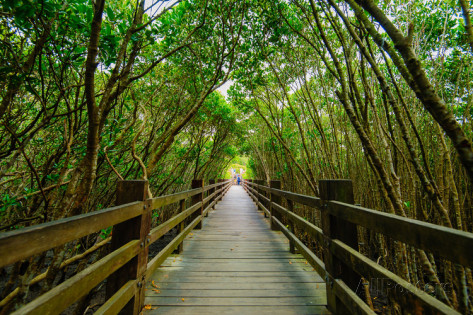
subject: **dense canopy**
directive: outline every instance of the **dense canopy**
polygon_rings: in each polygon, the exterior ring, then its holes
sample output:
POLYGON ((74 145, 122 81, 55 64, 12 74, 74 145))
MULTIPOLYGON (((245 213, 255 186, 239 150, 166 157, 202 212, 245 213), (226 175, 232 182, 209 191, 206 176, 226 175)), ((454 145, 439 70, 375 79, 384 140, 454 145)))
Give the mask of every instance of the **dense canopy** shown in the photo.
MULTIPOLYGON (((123 179, 149 179, 149 196, 159 196, 189 188, 191 179, 223 179, 231 165, 246 168, 245 178, 280 179, 285 190, 319 196, 318 179, 353 179, 357 203, 375 209, 466 231, 473 232, 473 40, 469 0, 250 0, 228 1, 202 0, 177 1, 161 0, 4 0, 0 1, 0 100, 0 228, 2 232, 113 206, 117 181, 123 179)), ((359 251, 463 313, 472 312, 473 279, 471 270, 364 230, 364 242, 359 251), (433 289, 421 284, 434 283, 433 289)), ((44 288, 52 287, 60 262, 95 244, 92 239, 57 250, 44 288)), ((28 300, 28 283, 44 262, 39 259, 30 264, 19 293, 0 306, 11 309, 28 300)), ((171 215, 171 208, 153 213, 155 225, 171 215)), ((0 298, 5 299, 12 290, 13 283, 6 282, 0 298)), ((19 266, 3 273, 12 280, 21 272, 19 266)), ((309 212, 305 217, 317 224, 319 218, 309 212)), ((99 237, 107 238, 110 231, 103 230, 99 237)))

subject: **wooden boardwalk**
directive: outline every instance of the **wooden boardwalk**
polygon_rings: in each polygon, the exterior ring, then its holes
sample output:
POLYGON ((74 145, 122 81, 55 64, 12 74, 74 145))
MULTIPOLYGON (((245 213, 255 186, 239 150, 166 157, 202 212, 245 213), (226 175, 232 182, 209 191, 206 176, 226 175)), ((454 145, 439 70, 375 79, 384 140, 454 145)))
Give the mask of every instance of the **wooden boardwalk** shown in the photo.
POLYGON ((268 219, 264 219, 262 212, 256 211, 256 206, 241 186, 233 186, 222 200, 204 221, 202 230, 195 230, 184 240, 184 250, 182 254, 169 257, 153 275, 147 285, 145 304, 152 307, 144 314, 327 314, 325 283, 301 255, 288 252, 288 241, 281 232, 270 231, 268 219))

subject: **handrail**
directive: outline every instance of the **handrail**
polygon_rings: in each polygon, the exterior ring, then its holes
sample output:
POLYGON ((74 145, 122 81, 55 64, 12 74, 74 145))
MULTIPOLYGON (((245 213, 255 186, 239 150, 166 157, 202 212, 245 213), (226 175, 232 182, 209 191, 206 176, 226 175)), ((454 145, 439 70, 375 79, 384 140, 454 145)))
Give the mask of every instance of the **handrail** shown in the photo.
POLYGON ((341 218, 348 221, 386 235, 394 239, 408 244, 418 248, 434 252, 453 262, 473 268, 473 237, 473 233, 463 231, 396 215, 382 212, 358 206, 335 201, 329 201, 327 210, 330 214, 341 218))
POLYGON ((138 254, 140 247, 139 240, 135 240, 123 246, 118 250, 111 253, 69 279, 65 281, 39 297, 16 311, 11 315, 38 314, 50 314, 59 313, 95 287, 102 281, 138 254))
POLYGON ((263 191, 314 208, 347 222, 362 226, 419 248, 435 252, 449 260, 469 267, 473 267, 473 252, 469 249, 473 248, 473 233, 458 230, 357 206, 339 201, 329 200, 325 201, 320 198, 302 195, 269 187, 245 180, 243 184, 258 206, 270 214, 270 221, 274 222, 278 227, 317 271, 337 288, 333 292, 352 309, 356 306, 357 312, 362 314, 371 312, 364 302, 340 279, 335 279, 327 271, 323 262, 299 240, 295 234, 285 227, 279 218, 275 216, 276 211, 304 231, 312 235, 317 242, 325 247, 334 255, 358 274, 376 278, 389 279, 395 285, 402 289, 402 293, 397 292, 399 300, 408 301, 414 303, 408 307, 427 310, 437 313, 450 314, 457 312, 453 309, 371 260, 340 240, 330 238, 322 229, 307 221, 303 218, 263 195, 258 191, 263 191), (263 201, 269 206, 270 210, 264 207, 263 201))
MULTIPOLYGON (((0 268, 13 263, 99 231, 110 226, 115 226, 129 222, 136 225, 136 217, 149 217, 152 211, 172 203, 181 202, 181 212, 152 230, 145 236, 146 240, 133 238, 128 242, 74 276, 17 310, 14 314, 47 313, 59 313, 73 303, 86 294, 115 271, 129 263, 133 257, 147 255, 147 247, 171 229, 179 224, 183 225, 184 220, 201 209, 202 215, 192 218, 192 222, 146 266, 152 269, 145 270, 148 275, 163 262, 172 251, 178 247, 188 233, 202 220, 204 215, 221 199, 231 186, 231 182, 222 180, 217 183, 178 193, 125 204, 81 215, 75 216, 41 224, 10 232, 0 233, 0 268), (185 199, 202 194, 210 190, 208 196, 202 200, 194 203, 186 209, 183 208, 185 199)), ((136 286, 144 290, 141 283, 142 279, 132 279, 116 289, 116 293, 101 307, 98 313, 107 313, 111 310, 120 310, 129 300, 135 296, 136 286)), ((140 305, 134 306, 134 313, 141 310, 140 305)), ((145 220, 148 225, 152 222, 145 220)))
POLYGON ((142 214, 145 202, 135 202, 101 210, 32 226, 14 231, 5 232, 0 234, 0 268, 15 262, 64 244, 71 241, 82 237, 88 235, 142 214), (28 246, 23 245, 28 244, 28 246))
POLYGON ((186 199, 195 195, 202 193, 202 188, 198 188, 190 190, 181 192, 169 195, 161 196, 150 199, 150 206, 154 209, 168 205, 179 201, 183 199, 186 199))
POLYGON ((246 182, 250 185, 260 188, 265 191, 277 195, 301 204, 313 207, 320 207, 321 205, 321 199, 318 197, 304 195, 278 189, 260 185, 250 182, 246 182))

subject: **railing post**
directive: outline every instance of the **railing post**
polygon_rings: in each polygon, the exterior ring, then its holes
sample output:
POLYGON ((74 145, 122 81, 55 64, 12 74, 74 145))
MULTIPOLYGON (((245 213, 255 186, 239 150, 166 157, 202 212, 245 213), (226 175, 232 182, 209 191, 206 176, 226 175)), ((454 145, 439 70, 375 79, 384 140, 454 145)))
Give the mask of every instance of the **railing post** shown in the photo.
MULTIPOLYGON (((261 203, 265 205, 267 210, 269 211, 270 208, 270 204, 265 200, 261 203)), ((267 191, 263 190, 262 191, 263 195, 267 198, 269 199, 269 195, 267 191)), ((263 180, 262 185, 268 187, 269 187, 269 182, 263 180)), ((267 218, 268 216, 268 215, 263 209, 264 215, 264 217, 267 218)))
MULTIPOLYGON (((209 195, 213 194, 216 190, 215 186, 214 188, 209 189, 208 195, 209 195)), ((215 179, 209 179, 209 185, 211 185, 215 184, 215 179)), ((211 204, 216 198, 216 196, 215 196, 209 200, 209 204, 211 204)), ((215 208, 215 204, 212 208, 213 209, 215 208)), ((206 216, 208 216, 208 211, 207 214, 206 216)))
MULTIPOLYGON (((278 230, 276 224, 273 222, 272 217, 274 216, 280 220, 280 216, 276 215, 276 211, 273 210, 274 207, 272 205, 273 202, 277 204, 281 204, 281 197, 271 193, 270 196, 270 202, 271 200, 270 207, 270 225, 272 230, 278 230)), ((281 181, 279 180, 271 180, 270 183, 270 188, 281 189, 281 181)))
MULTIPOLYGON (((261 210, 260 209, 260 205, 259 207, 258 202, 261 202, 261 199, 259 195, 260 194, 260 190, 259 187, 254 187, 254 189, 256 192, 255 196, 256 198, 257 211, 261 210)), ((261 180, 254 180, 255 184, 259 185, 261 184, 261 180)))
MULTIPOLYGON (((193 205, 199 202, 203 201, 203 192, 200 193, 195 195, 193 195, 191 201, 191 205, 193 205)), ((202 188, 203 186, 203 180, 201 179, 196 179, 192 180, 192 189, 198 188, 202 188)), ((191 217, 191 222, 200 215, 201 217, 203 213, 203 203, 200 208, 200 211, 197 210, 191 217)), ((201 229, 202 227, 202 220, 196 225, 195 229, 201 229)))
MULTIPOLYGON (((255 179, 251 179, 251 182, 249 179, 248 181, 255 184, 257 183, 257 180, 255 179)), ((257 189, 252 185, 248 185, 249 188, 250 186, 253 190, 257 189)), ((255 196, 256 197, 255 193, 254 192, 250 192, 255 196)), ((255 202, 256 202, 256 200, 252 200, 255 202)), ((249 189, 248 190, 249 192, 249 189)))
MULTIPOLYGON (((141 239, 141 251, 131 260, 110 276, 107 280, 106 295, 108 299, 126 283, 130 280, 137 279, 137 288, 134 296, 126 306, 122 310, 122 314, 138 314, 144 306, 145 280, 145 276, 148 260, 148 253, 147 238, 150 230, 151 220, 151 212, 149 208, 149 204, 145 204, 143 214, 139 216, 113 226, 111 246, 111 251, 115 250, 119 248, 132 240, 137 239, 141 239)), ((147 199, 148 187, 148 181, 144 180, 126 180, 118 182, 116 193, 116 205, 120 205, 136 201, 143 201, 147 199)))
POLYGON ((332 239, 338 239, 358 251, 357 229, 356 225, 331 215, 326 210, 328 206, 328 201, 331 200, 352 204, 354 203, 354 198, 352 180, 319 180, 320 195, 323 207, 321 213, 322 220, 321 221, 324 235, 327 239, 324 245, 324 260, 326 271, 329 276, 326 280, 327 304, 328 309, 335 314, 348 314, 349 312, 345 306, 335 295, 332 288, 334 279, 340 279, 355 292, 361 280, 360 276, 350 269, 331 253, 329 247, 332 239))
MULTIPOLYGON (((294 203, 292 200, 288 199, 287 200, 287 206, 288 211, 293 212, 294 212, 294 203)), ((296 251, 294 243, 291 239, 289 242, 289 249, 292 254, 295 254, 296 251)), ((288 221, 288 227, 290 231, 290 232, 295 234, 293 221, 289 220, 288 221)))
MULTIPOLYGON (((261 188, 261 187, 259 187, 256 189, 258 194, 257 199, 260 204, 263 204, 264 202, 263 198, 261 197, 264 192, 261 188)), ((260 186, 262 186, 264 184, 264 180, 258 180, 257 183, 260 186)), ((259 205, 258 208, 259 210, 264 212, 263 208, 259 205)), ((266 217, 266 214, 265 215, 266 217)))
MULTIPOLYGON (((180 213, 184 212, 186 208, 186 199, 182 199, 179 203, 180 207, 180 213)), ((179 234, 183 232, 185 228, 185 220, 183 220, 179 225, 179 234)), ((177 253, 182 253, 184 248, 183 246, 184 242, 182 241, 179 245, 177 249, 177 253)))
MULTIPOLYGON (((226 180, 222 179, 218 179, 217 182, 220 183, 224 182, 226 180)), ((223 190, 218 194, 219 196, 219 197, 223 194, 223 190)), ((223 185, 219 186, 219 189, 222 189, 223 187, 223 185)))

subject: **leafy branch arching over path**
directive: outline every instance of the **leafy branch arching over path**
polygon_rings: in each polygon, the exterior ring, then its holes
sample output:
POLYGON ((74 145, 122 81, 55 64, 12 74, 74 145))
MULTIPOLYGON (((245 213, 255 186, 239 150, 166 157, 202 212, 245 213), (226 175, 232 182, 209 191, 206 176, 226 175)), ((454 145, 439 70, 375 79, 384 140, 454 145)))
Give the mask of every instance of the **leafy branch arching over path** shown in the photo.
MULTIPOLYGON (((112 206, 117 180, 147 178, 152 196, 184 190, 192 178, 213 179, 223 177, 235 156, 247 156, 249 170, 258 179, 282 179, 286 190, 318 195, 317 179, 350 178, 355 182, 357 202, 376 209, 468 231, 473 231, 473 187, 472 39, 471 14, 467 1, 378 1, 368 0, 222 1, 204 0, 182 1, 80 1, 36 0, 0 2, 0 81, 5 88, 0 94, 0 229, 6 231, 112 206), (232 83, 227 100, 218 90, 225 83, 232 83)), ((359 250, 413 283, 433 289, 433 295, 462 312, 472 311, 473 278, 470 270, 362 230, 364 241, 359 250), (452 283, 452 290, 444 290, 440 283, 452 283)), ((6 312, 29 300, 28 289, 32 279, 43 272, 45 255, 9 269, 0 304, 6 312)), ((54 285, 64 261, 93 247, 98 239, 92 237, 56 250, 43 279, 45 290, 54 285)), ((169 208, 153 214, 155 224, 170 216, 175 209, 169 208)), ((318 225, 318 216, 297 208, 310 221, 318 225)), ((76 307, 81 313, 87 306, 87 298, 76 307)))

